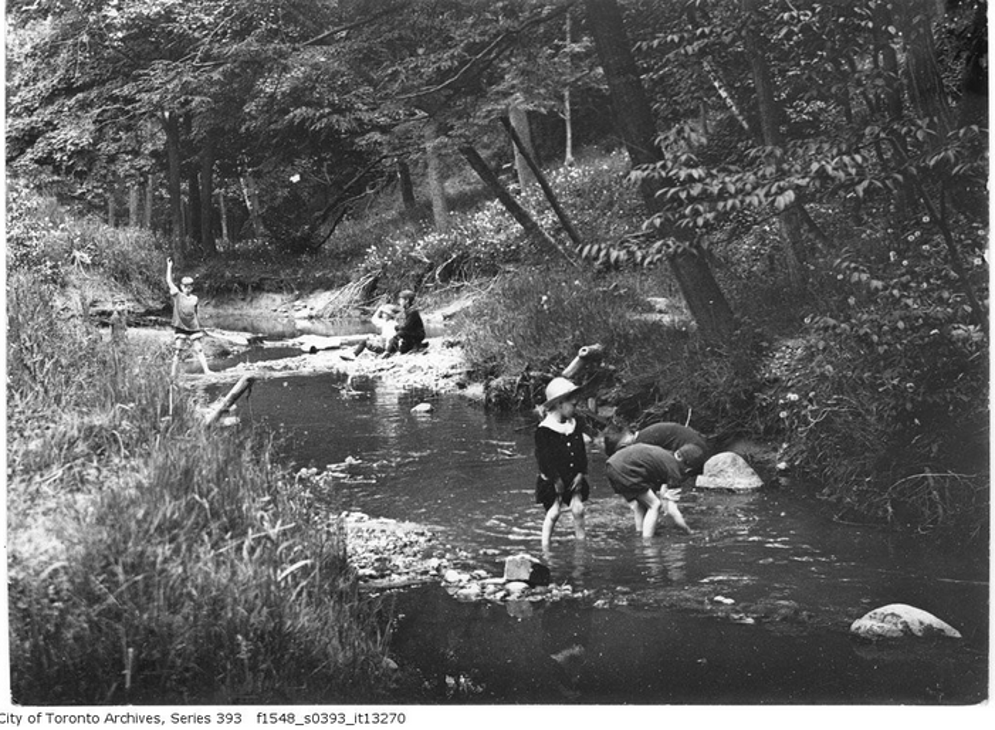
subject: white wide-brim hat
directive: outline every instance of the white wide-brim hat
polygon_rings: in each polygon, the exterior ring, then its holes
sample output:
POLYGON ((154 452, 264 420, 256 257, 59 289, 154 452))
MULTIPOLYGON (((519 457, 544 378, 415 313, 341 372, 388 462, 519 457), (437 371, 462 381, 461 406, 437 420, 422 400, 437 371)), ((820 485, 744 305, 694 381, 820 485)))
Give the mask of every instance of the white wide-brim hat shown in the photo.
POLYGON ((546 400, 543 404, 543 409, 548 409, 555 405, 557 402, 579 390, 579 387, 571 381, 562 377, 557 377, 552 379, 545 389, 546 400))

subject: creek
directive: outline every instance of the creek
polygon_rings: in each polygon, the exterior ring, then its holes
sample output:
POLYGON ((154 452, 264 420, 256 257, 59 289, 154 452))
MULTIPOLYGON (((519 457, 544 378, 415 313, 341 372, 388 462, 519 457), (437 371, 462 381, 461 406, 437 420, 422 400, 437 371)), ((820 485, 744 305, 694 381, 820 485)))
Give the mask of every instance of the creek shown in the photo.
POLYGON ((688 536, 666 523, 649 542, 635 535, 630 510, 606 485, 603 453, 590 453, 592 492, 587 511, 587 541, 574 541, 570 515, 561 516, 550 551, 540 549, 541 508, 532 500, 535 469, 532 448, 534 420, 527 415, 493 414, 459 396, 395 390, 384 384, 349 389, 340 375, 266 379, 238 406, 241 417, 279 433, 278 453, 297 467, 349 463, 348 477, 339 481, 336 508, 431 526, 441 546, 462 556, 464 565, 500 578, 506 556, 525 551, 544 560, 557 584, 569 584, 577 597, 551 602, 459 602, 436 583, 400 590, 388 595, 395 615, 390 655, 401 667, 414 668, 423 679, 416 695, 397 694, 396 702, 667 704, 974 704, 988 699, 989 599, 987 554, 941 552, 932 541, 878 528, 835 523, 822 505, 795 489, 769 489, 746 495, 686 489, 681 510, 696 533, 688 536), (869 643, 849 635, 849 623, 873 608, 892 603, 906 603, 933 613, 962 632, 963 640, 915 640, 869 643), (413 414, 412 407, 428 400, 433 411, 413 414))

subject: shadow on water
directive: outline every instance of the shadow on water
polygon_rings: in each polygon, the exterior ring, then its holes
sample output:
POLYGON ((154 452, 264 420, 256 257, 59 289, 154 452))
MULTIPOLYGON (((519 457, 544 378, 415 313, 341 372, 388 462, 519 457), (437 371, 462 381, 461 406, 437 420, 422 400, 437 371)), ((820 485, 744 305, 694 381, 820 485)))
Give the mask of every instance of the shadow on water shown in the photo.
POLYGON ((549 603, 460 603, 434 584, 391 594, 397 612, 390 653, 400 665, 421 678, 398 702, 576 703, 976 703, 988 698, 988 555, 940 554, 929 542, 876 529, 834 523, 803 496, 774 490, 745 495, 686 490, 682 510, 696 533, 688 536, 667 524, 648 542, 634 533, 630 511, 606 486, 603 454, 591 453, 592 492, 587 511, 587 541, 574 541, 570 516, 562 517, 549 552, 539 546, 542 511, 533 501, 532 421, 524 416, 494 415, 462 399, 380 387, 347 392, 340 377, 318 376, 268 380, 258 386, 239 412, 282 433, 282 457, 304 467, 354 462, 339 486, 342 509, 433 525, 440 543, 464 550, 470 565, 500 577, 505 556, 525 550, 545 560, 556 583, 568 583, 579 598, 549 603), (888 603, 908 603, 935 614, 962 631, 963 641, 869 644, 850 638, 848 624, 871 609, 888 603), (429 398, 435 409, 429 414, 412 414, 411 407, 429 398))

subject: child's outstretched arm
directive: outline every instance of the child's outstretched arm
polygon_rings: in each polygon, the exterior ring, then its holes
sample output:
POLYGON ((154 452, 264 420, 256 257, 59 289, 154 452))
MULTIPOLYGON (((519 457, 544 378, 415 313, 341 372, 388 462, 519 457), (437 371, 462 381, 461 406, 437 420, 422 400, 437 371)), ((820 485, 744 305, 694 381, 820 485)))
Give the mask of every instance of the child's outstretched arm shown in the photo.
POLYGON ((174 284, 172 270, 173 262, 171 257, 168 257, 166 264, 166 282, 169 288, 170 294, 173 295, 179 292, 179 288, 174 284))

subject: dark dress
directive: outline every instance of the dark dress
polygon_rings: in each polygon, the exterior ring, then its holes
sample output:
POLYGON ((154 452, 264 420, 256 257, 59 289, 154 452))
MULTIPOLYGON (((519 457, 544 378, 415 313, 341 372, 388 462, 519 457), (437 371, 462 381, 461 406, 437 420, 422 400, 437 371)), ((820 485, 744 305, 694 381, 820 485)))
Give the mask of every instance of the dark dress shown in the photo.
POLYGON ((540 474, 536 477, 535 502, 542 504, 547 512, 557 499, 556 484, 557 479, 562 485, 563 492, 561 499, 562 504, 569 505, 575 492, 579 493, 582 501, 587 501, 590 489, 588 481, 584 478, 577 491, 570 488, 577 474, 587 474, 588 464, 583 424, 580 419, 575 419, 575 428, 571 434, 566 435, 540 424, 535 431, 535 454, 540 474))
POLYGON ((389 355, 395 352, 406 353, 420 347, 424 341, 426 335, 424 325, 419 312, 416 308, 412 307, 404 311, 401 321, 397 327, 395 334, 389 341, 386 350, 389 355))

